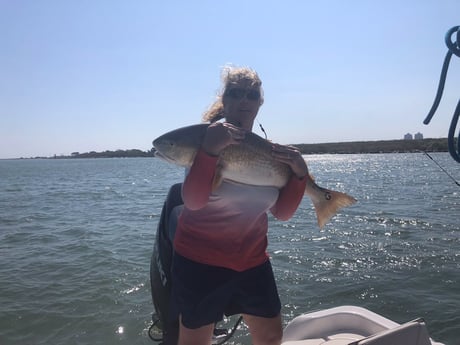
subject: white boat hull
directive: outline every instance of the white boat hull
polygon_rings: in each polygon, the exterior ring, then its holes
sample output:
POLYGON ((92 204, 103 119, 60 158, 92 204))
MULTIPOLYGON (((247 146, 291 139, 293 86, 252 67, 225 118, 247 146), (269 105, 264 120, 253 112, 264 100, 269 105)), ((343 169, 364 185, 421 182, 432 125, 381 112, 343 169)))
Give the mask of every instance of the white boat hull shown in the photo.
POLYGON ((439 345, 444 345, 441 343, 435 342, 430 339, 423 321, 415 321, 401 325, 395 322, 364 308, 353 306, 341 306, 335 308, 327 309, 301 315, 293 319, 285 328, 282 341, 282 345, 348 345, 352 343, 359 345, 439 345))

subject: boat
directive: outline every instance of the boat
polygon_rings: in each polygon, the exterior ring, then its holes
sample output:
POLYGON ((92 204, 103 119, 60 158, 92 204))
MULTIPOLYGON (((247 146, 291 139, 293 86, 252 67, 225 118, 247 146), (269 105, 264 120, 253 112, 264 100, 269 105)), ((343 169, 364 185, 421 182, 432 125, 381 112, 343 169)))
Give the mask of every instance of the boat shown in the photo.
POLYGON ((433 341, 429 336, 425 321, 421 318, 400 324, 362 307, 347 305, 306 313, 296 317, 288 323, 283 332, 282 345, 445 345, 438 342, 433 341))
MULTIPOLYGON (((367 309, 357 306, 345 305, 303 314, 296 317, 287 324, 283 332, 282 345, 445 345, 430 339, 425 322, 421 317, 403 324, 399 324, 367 309)), ((183 206, 181 191, 182 184, 178 183, 171 186, 163 206, 157 228, 150 266, 150 278, 152 298, 155 310, 152 316, 153 321, 148 333, 151 339, 158 342, 162 345, 177 345, 179 321, 169 316, 169 308, 171 284, 170 270, 173 252, 172 243, 177 223, 177 218, 183 206)), ((229 340, 237 329, 243 318, 239 317, 232 328, 228 329, 216 327, 214 331, 213 344, 220 345, 229 340)))

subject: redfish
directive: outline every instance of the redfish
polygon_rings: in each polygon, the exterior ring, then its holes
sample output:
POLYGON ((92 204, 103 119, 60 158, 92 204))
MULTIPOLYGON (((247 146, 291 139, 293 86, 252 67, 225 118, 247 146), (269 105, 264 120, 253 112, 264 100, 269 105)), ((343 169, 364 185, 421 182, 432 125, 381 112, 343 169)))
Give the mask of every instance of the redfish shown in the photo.
MULTIPOLYGON (((282 188, 287 183, 293 173, 288 165, 275 160, 272 156, 272 143, 253 133, 248 131, 240 144, 227 146, 219 155, 213 186, 218 186, 223 178, 248 185, 267 186, 282 188)), ((171 163, 188 168, 192 165, 195 156, 202 143, 208 124, 198 124, 177 129, 164 134, 153 141, 153 145, 156 151, 155 155, 171 163)), ((341 208, 349 206, 355 203, 356 199, 344 193, 330 190, 318 186, 308 173, 307 182, 304 194, 310 197, 314 206, 319 227, 322 228, 341 208)))

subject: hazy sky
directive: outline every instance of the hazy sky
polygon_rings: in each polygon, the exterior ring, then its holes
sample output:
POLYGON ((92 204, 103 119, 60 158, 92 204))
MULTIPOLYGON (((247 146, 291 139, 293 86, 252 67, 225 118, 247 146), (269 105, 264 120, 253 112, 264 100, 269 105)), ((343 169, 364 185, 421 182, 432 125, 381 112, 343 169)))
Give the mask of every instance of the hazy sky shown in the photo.
POLYGON ((450 28, 460 24, 460 0, 370 0, 366 1, 340 0, 257 1, 241 0, 223 1, 125 0, 0 0, 0 158, 48 156, 81 152, 129 149, 150 150, 152 139, 171 129, 200 122, 202 114, 214 99, 219 88, 221 67, 228 63, 255 68, 263 80, 265 100, 258 117, 271 140, 285 144, 388 139, 401 139, 405 133, 422 132, 425 137, 446 137, 450 121, 460 94, 460 59, 453 56, 441 107, 429 126, 421 124, 433 102, 446 50, 444 36, 450 28))

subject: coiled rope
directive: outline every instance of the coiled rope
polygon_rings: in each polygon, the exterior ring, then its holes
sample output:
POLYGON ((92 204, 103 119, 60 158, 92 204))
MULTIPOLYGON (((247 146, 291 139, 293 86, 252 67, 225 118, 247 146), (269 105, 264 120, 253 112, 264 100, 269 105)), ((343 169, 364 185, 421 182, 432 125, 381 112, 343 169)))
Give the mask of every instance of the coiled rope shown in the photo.
MULTIPOLYGON (((429 113, 423 122, 426 126, 430 122, 440 103, 444 88, 448 69, 451 58, 453 54, 460 58, 460 26, 454 26, 446 33, 445 42, 448 48, 448 51, 444 60, 437 92, 434 102, 429 113), (456 41, 452 42, 452 36, 456 33, 456 41)), ((460 141, 457 136, 457 142, 455 145, 455 130, 457 126, 460 115, 460 98, 456 108, 449 128, 448 137, 448 150, 453 159, 460 163, 460 141)))

